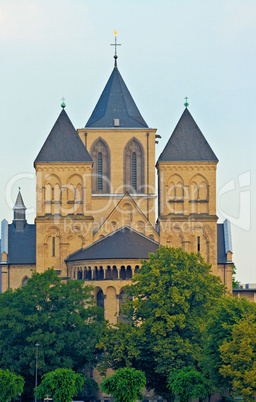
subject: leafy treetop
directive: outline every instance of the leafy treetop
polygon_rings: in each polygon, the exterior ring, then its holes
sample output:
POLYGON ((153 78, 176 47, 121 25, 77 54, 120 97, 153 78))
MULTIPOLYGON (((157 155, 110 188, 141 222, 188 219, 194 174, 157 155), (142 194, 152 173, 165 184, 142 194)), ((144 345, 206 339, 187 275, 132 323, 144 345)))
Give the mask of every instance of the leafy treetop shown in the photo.
POLYGON ((81 374, 76 373, 71 369, 60 368, 48 373, 47 373, 42 376, 42 380, 40 384, 35 391, 37 398, 43 399, 48 395, 52 396, 55 402, 71 402, 73 398, 82 388, 84 380, 81 374))
POLYGON ((146 384, 146 378, 143 372, 136 370, 133 368, 120 368, 111 376, 107 378, 102 381, 101 386, 102 391, 108 394, 113 396, 115 402, 134 402, 139 399, 139 400, 143 400, 143 396, 140 391, 140 390, 144 388, 146 384))
POLYGON ((0 364, 2 368, 8 368, 12 371, 23 375, 26 382, 25 393, 32 393, 34 382, 36 348, 34 344, 39 343, 38 352, 38 367, 39 381, 41 375, 57 368, 70 368, 76 371, 86 366, 90 366, 96 363, 96 345, 101 335, 104 325, 98 318, 103 315, 100 310, 94 303, 91 297, 91 287, 85 285, 80 281, 71 281, 63 282, 51 268, 42 274, 34 273, 32 277, 22 289, 9 290, 0 295, 0 364))

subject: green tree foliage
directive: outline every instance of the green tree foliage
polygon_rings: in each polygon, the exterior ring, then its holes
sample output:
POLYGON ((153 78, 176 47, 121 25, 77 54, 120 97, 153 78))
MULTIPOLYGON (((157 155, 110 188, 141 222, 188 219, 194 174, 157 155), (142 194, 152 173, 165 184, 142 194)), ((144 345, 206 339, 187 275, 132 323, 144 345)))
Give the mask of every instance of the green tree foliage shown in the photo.
POLYGON ((223 364, 220 368, 220 372, 225 378, 228 377, 232 383, 232 390, 234 395, 242 395, 245 401, 250 401, 255 400, 256 388, 256 318, 255 315, 245 317, 239 322, 233 326, 230 340, 224 340, 223 344, 220 347, 220 354, 223 364))
POLYGON ((24 383, 24 379, 20 376, 18 376, 7 369, 5 370, 0 369, 0 402, 8 402, 23 392, 24 383))
MULTIPOLYGON (((256 304, 251 302, 244 298, 232 298, 230 295, 221 300, 218 304, 212 311, 205 330, 205 340, 204 363, 205 369, 209 374, 212 386, 223 393, 227 391, 232 391, 233 385, 234 377, 228 374, 228 370, 225 370, 225 377, 223 369, 223 361, 222 354, 229 343, 232 342, 233 331, 239 323, 247 317, 249 317, 252 322, 256 323, 256 304)), ((245 355, 243 357, 246 361, 246 346, 240 352, 245 355)), ((234 355, 234 359, 241 359, 240 353, 238 356, 234 355)))
POLYGON ((139 400, 143 400, 143 396, 140 391, 145 387, 146 383, 146 378, 143 372, 132 368, 120 368, 111 376, 107 378, 102 381, 101 386, 102 391, 109 395, 113 396, 115 402, 134 402, 139 399, 139 400))
POLYGON ((126 366, 132 366, 145 372, 148 387, 155 390, 156 394, 166 397, 170 394, 167 385, 167 378, 171 370, 189 366, 198 367, 202 351, 202 335, 210 309, 216 304, 217 300, 223 296, 225 289, 219 278, 210 273, 210 266, 205 263, 200 254, 189 254, 179 249, 160 247, 156 255, 151 253, 149 261, 144 261, 138 274, 134 276, 132 285, 126 288, 126 292, 134 297, 133 301, 125 304, 124 310, 131 320, 130 325, 121 324, 115 328, 111 328, 99 345, 106 352, 105 359, 100 367, 105 371, 108 366, 115 369, 126 366))
POLYGON ((33 392, 35 374, 36 354, 35 344, 39 342, 38 355, 38 369, 39 381, 42 374, 52 371, 57 368, 71 368, 76 371, 84 367, 94 365, 96 358, 96 350, 95 346, 99 339, 104 323, 99 320, 99 309, 93 302, 91 298, 91 287, 86 286, 80 281, 71 281, 63 282, 52 269, 41 274, 35 273, 22 289, 10 290, 0 295, 0 366, 22 375, 26 379, 25 392, 33 392))
POLYGON ((232 288, 234 289, 238 289, 240 285, 240 282, 236 280, 235 276, 236 274, 236 267, 233 263, 232 270, 232 288))
POLYGON ((48 373, 47 373, 42 376, 42 380, 40 384, 35 391, 37 398, 43 399, 48 395, 53 397, 53 402, 71 402, 73 398, 82 388, 84 380, 81 374, 76 373, 71 369, 60 368, 48 373))
POLYGON ((188 402, 190 398, 192 400, 201 398, 205 398, 210 393, 210 389, 208 385, 206 380, 202 374, 196 370, 190 367, 184 367, 178 370, 174 370, 169 374, 168 381, 168 386, 172 394, 178 398, 180 402, 188 402))

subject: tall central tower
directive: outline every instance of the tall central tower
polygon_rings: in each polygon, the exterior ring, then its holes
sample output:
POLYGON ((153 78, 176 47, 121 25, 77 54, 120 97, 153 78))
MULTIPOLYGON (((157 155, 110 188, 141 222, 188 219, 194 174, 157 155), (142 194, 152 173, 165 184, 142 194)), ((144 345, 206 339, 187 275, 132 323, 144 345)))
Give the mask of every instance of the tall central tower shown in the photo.
MULTIPOLYGON (((115 66, 94 110, 91 115, 84 129, 78 130, 81 139, 93 159, 92 176, 92 207, 96 231, 103 223, 125 194, 129 193, 151 225, 155 226, 155 137, 156 129, 149 128, 139 111, 117 67, 116 56, 115 59, 115 66)), ((120 222, 115 222, 120 227, 128 221, 132 225, 133 207, 126 202, 118 207, 123 216, 119 216, 120 222)))

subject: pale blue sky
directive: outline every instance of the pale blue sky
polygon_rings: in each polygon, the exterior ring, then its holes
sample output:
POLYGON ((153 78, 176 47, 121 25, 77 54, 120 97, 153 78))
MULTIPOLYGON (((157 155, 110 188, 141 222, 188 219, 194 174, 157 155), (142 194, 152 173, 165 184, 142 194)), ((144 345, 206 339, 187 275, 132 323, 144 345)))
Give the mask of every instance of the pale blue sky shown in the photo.
MULTIPOLYGON (((256 245, 255 212, 256 184, 256 164, 255 160, 256 142, 255 96, 256 92, 256 0, 128 0, 124 1, 102 0, 0 0, 0 146, 1 152, 0 197, 0 219, 12 220, 10 193, 15 202, 18 186, 22 187, 24 201, 28 209, 35 209, 35 186, 33 162, 59 113, 62 95, 66 98, 67 112, 76 128, 84 127, 113 68, 113 30, 118 29, 118 40, 122 45, 118 50, 118 67, 136 103, 148 125, 157 129, 162 138, 157 146, 157 155, 161 152, 179 119, 183 109, 184 97, 189 96, 189 109, 220 161, 218 166, 217 179, 219 200, 218 215, 222 222, 228 215, 232 222, 233 247, 238 279, 243 283, 256 282, 256 265, 254 261, 254 249, 256 245)), ((33 222, 35 214, 33 210, 28 216, 29 222, 33 222)))

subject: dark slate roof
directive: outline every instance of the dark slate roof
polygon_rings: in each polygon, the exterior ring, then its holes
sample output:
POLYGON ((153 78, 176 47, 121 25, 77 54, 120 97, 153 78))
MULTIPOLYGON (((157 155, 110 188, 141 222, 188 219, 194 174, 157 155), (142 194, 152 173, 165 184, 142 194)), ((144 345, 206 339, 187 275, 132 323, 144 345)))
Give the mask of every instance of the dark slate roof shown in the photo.
POLYGON ((106 259, 147 259, 150 252, 155 253, 159 247, 159 243, 135 231, 128 226, 124 226, 105 237, 99 240, 90 246, 84 249, 82 249, 70 255, 65 261, 91 260, 106 259))
POLYGON ((93 162, 87 150, 83 144, 78 134, 64 109, 63 109, 60 114, 50 133, 47 138, 36 159, 34 163, 41 162, 93 162))
POLYGON ((224 224, 217 224, 217 263, 220 264, 224 264, 228 263, 227 258, 227 256, 225 251, 225 247, 224 228, 224 224))
POLYGON ((163 151, 159 157, 158 162, 165 161, 212 161, 217 162, 218 160, 216 156, 207 141, 191 115, 188 109, 186 108, 183 113, 178 123, 165 147, 163 151))
POLYGON ((20 190, 19 190, 17 198, 15 204, 13 208, 15 210, 26 210, 26 208, 21 194, 20 190))
POLYGON ((114 128, 114 119, 119 119, 119 128, 143 128, 148 127, 145 121, 141 115, 125 83, 117 67, 114 67, 113 71, 104 89, 94 110, 85 127, 110 128, 114 128))
POLYGON ((14 223, 8 225, 8 259, 7 264, 36 264, 36 224, 26 224, 23 230, 16 230, 14 223))

